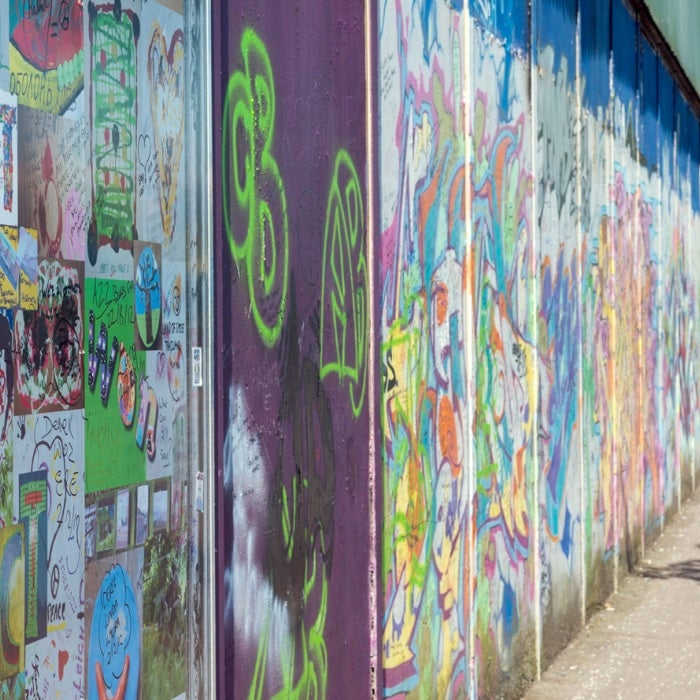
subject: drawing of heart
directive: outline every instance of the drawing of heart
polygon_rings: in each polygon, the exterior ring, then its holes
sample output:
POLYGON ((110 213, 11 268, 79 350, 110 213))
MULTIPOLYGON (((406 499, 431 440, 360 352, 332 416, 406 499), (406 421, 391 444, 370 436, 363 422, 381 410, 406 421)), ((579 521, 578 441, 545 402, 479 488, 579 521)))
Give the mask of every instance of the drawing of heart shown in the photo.
POLYGON ((150 41, 148 57, 148 73, 150 85, 150 103, 154 130, 156 154, 160 178, 160 205, 165 244, 170 244, 175 230, 175 205, 184 129, 184 73, 185 67, 184 36, 182 30, 177 30, 173 35, 168 49, 160 27, 156 24, 150 41))

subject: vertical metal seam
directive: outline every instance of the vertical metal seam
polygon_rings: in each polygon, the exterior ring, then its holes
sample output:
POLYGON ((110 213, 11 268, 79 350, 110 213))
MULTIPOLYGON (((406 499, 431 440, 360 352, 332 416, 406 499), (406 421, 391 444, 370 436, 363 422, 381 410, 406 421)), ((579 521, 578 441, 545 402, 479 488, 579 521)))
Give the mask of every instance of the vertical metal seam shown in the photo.
MULTIPOLYGON (((201 420, 203 450, 205 502, 204 534, 205 558, 202 607, 205 630, 204 635, 208 642, 207 657, 201 666, 208 669, 207 687, 208 697, 217 697, 218 666, 217 634, 216 551, 216 480, 214 420, 214 335, 212 323, 214 316, 214 305, 213 276, 204 272, 213 269, 214 243, 213 207, 211 194, 214 190, 213 175, 213 129, 202 129, 203 163, 206 167, 206 181, 203 194, 201 245, 199 252, 200 262, 210 262, 207 266, 202 265, 198 272, 205 276, 206 284, 202 284, 203 301, 202 335, 204 347, 202 351, 206 364, 203 374, 206 378, 202 401, 206 414, 201 420)), ((199 18, 201 24, 200 61, 201 89, 199 105, 203 113, 203 124, 213 124, 213 88, 211 14, 211 0, 203 0, 199 18)))
MULTIPOLYGON (((537 217, 538 188, 534 180, 537 176, 537 114, 538 81, 537 58, 537 5, 534 1, 531 5, 530 26, 531 41, 530 50, 531 118, 530 135, 532 154, 533 193, 531 199, 531 220, 533 281, 535 281, 529 302, 534 341, 534 347, 538 348, 537 299, 537 264, 540 233, 537 217)), ((533 492, 530 500, 534 511, 531 520, 533 524, 532 543, 534 582, 535 655, 536 661, 536 679, 540 681, 542 674, 542 631, 543 627, 541 597, 542 583, 541 578, 540 541, 541 535, 539 505, 539 452, 537 443, 538 433, 536 420, 533 429, 535 433, 532 440, 533 480, 533 492)), ((539 384, 540 380, 538 363, 534 362, 534 397, 533 416, 539 416, 539 384)))
MULTIPOLYGON (((614 543, 613 548, 613 592, 618 593, 620 545, 619 508, 620 482, 619 465, 616 454, 616 450, 612 449, 609 457, 612 461, 612 472, 613 494, 612 506, 613 534, 614 543)), ((612 183, 615 169, 615 142, 614 138, 615 120, 615 90, 614 83, 615 67, 613 53, 613 5, 611 1, 610 6, 610 29, 609 80, 610 109, 609 123, 610 127, 607 144, 608 152, 608 164, 607 181, 612 183)), ((617 444, 615 439, 617 432, 617 390, 615 378, 616 374, 614 360, 617 344, 617 327, 616 316, 614 312, 615 288, 613 283, 611 290, 613 297, 610 301, 611 314, 610 333, 610 342, 611 352, 608 361, 612 363, 612 394, 611 401, 613 424, 610 428, 613 437, 612 444, 617 444)), ((615 276, 615 246, 610 243, 610 274, 613 280, 615 276)), ((609 192, 610 218, 613 222, 616 215, 614 199, 609 192)))
MULTIPOLYGON (((582 90, 582 49, 581 44, 582 26, 580 4, 579 0, 576 15, 577 28, 575 34, 575 59, 576 121, 576 185, 577 219, 576 223, 578 252, 577 259, 577 275, 579 290, 577 302, 579 318, 579 336, 577 340, 578 367, 579 371, 577 394, 579 412, 583 406, 583 381, 582 377, 583 363, 583 266, 581 253, 583 249, 582 211, 583 202, 581 165, 583 161, 582 154, 583 109, 582 90)), ((586 568, 586 555, 587 547, 585 525, 588 504, 584 471, 587 467, 584 457, 583 434, 583 421, 580 421, 581 427, 578 431, 577 443, 579 460, 580 536, 580 564, 581 626, 586 624, 587 581, 586 568)))
MULTIPOLYGON (((469 598, 465 606, 468 618, 468 669, 469 695, 472 700, 477 698, 476 645, 476 617, 478 613, 476 606, 476 543, 475 520, 473 512, 476 491, 475 436, 469 434, 473 421, 469 420, 465 426, 465 444, 467 448, 467 486, 469 498, 466 529, 468 566, 467 573, 469 579, 467 589, 469 598)), ((464 10, 462 19, 463 43, 462 112, 465 155, 465 255, 472 255, 468 241, 473 237, 472 224, 472 185, 471 171, 472 149, 470 133, 470 116, 472 87, 471 62, 471 19, 468 10, 464 10)), ((472 418, 475 414, 475 375, 473 371, 475 362, 475 339, 473 333, 475 312, 474 308, 475 300, 470 283, 467 279, 465 311, 466 310, 465 357, 467 369, 467 415, 472 418)))
POLYGON ((374 4, 371 0, 365 0, 364 7, 365 72, 366 165, 367 209, 368 213, 366 237, 368 264, 369 287, 368 322, 368 382, 373 400, 369 401, 368 489, 369 531, 369 557, 368 580, 370 639, 370 692, 372 697, 377 697, 380 671, 377 641, 378 637, 377 625, 379 620, 376 588, 378 584, 377 569, 377 548, 379 544, 377 540, 376 495, 376 472, 382 469, 376 458, 376 427, 377 393, 375 369, 375 321, 374 304, 376 288, 375 278, 374 227, 375 208, 373 155, 374 151, 374 112, 373 105, 374 83, 372 76, 373 59, 372 12, 374 4))

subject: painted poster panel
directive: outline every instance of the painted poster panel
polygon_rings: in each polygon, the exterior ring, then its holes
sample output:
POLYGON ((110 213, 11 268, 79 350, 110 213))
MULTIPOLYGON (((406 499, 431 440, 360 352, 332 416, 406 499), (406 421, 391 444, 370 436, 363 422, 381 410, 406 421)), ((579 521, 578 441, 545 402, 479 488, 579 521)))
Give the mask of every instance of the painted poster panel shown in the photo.
POLYGON ((28 513, 27 590, 36 585, 38 603, 43 593, 45 609, 43 615, 44 635, 27 645, 26 685, 28 697, 39 699, 54 694, 73 696, 82 692, 82 668, 84 661, 84 607, 82 590, 84 578, 84 501, 85 497, 83 447, 85 435, 82 410, 15 417, 15 458, 28 470, 17 475, 18 512, 21 518, 27 510, 27 497, 34 498, 45 487, 45 529, 38 533, 40 539, 45 538, 37 553, 43 571, 32 577, 32 514, 28 513), (33 484, 39 488, 28 488, 33 484))
POLYGON ((18 96, 19 103, 50 113, 63 114, 76 98, 83 85, 84 59, 83 54, 83 0, 64 0, 60 2, 18 2, 14 1, 9 2, 10 10, 9 22, 10 42, 10 91, 18 96))
POLYGON ((135 229, 135 203, 137 148, 137 42, 140 30, 138 15, 129 6, 133 3, 96 4, 91 0, 88 5, 89 23, 89 57, 90 77, 88 90, 92 133, 92 222, 88 232, 87 253, 90 275, 128 279, 133 278, 131 253, 135 229))
POLYGON ((351 687, 360 698, 370 695, 370 580, 375 574, 370 553, 369 446, 369 316, 371 304, 367 234, 372 215, 367 205, 364 3, 334 1, 322 3, 293 2, 275 5, 246 0, 214 3, 218 74, 224 76, 215 96, 215 172, 217 295, 217 413, 221 418, 216 450, 223 478, 219 484, 221 573, 220 686, 223 695, 255 697, 310 695, 332 697, 351 687))
POLYGON ((22 126, 19 136, 19 217, 22 225, 38 230, 39 256, 80 261, 85 259, 85 242, 91 215, 89 179, 90 167, 90 132, 86 118, 71 119, 20 106, 19 117, 22 126))
POLYGON ((161 248, 159 244, 137 241, 134 243, 135 273, 134 282, 135 322, 134 335, 138 350, 160 350, 162 343, 161 330, 162 298, 162 287, 161 272, 162 268, 161 253, 161 248))
POLYGON ((146 375, 146 359, 144 353, 136 349, 134 333, 135 323, 134 289, 133 282, 87 278, 85 282, 85 305, 87 320, 85 325, 86 363, 85 409, 87 418, 86 469, 86 488, 89 493, 145 481, 146 474, 146 460, 156 456, 155 428, 157 417, 157 400, 146 375), (104 459, 105 454, 111 454, 113 461, 104 459))
POLYGON ((0 309, 0 528, 12 524, 13 511, 14 477, 13 426, 14 369, 13 338, 13 311, 0 309))
POLYGON ((155 458, 147 463, 147 475, 148 479, 169 476, 179 480, 186 479, 187 451, 187 409, 186 394, 188 362, 186 328, 186 310, 182 300, 182 283, 185 278, 185 266, 173 263, 163 266, 162 295, 162 350, 147 354, 147 372, 157 399, 158 410, 156 443, 157 447, 155 458))
MULTIPOLYGON (((18 150, 17 135, 18 111, 16 97, 0 90, 0 225, 16 226, 18 221, 17 215, 18 209, 18 183, 17 179, 18 169, 18 150)), ((0 253, 0 261, 4 259, 4 253, 0 253)))
POLYGON ((20 275, 19 306, 21 310, 38 310, 39 284, 38 250, 37 231, 23 226, 19 226, 18 257, 20 275))
POLYGON ((85 669, 87 692, 88 700, 99 700, 104 697, 121 698, 137 698, 139 686, 142 660, 142 599, 141 588, 137 585, 143 566, 143 548, 116 556, 115 560, 110 559, 94 562, 87 567, 85 576, 87 642, 87 660, 85 669))
POLYGON ((45 412, 75 409, 83 407, 83 373, 82 358, 84 325, 83 316, 83 264, 78 262, 66 263, 48 259, 40 261, 38 273, 38 311, 18 310, 15 315, 14 341, 15 353, 15 415, 24 415, 31 412, 45 412))
POLYGON ((0 8, 0 90, 7 92, 9 91, 9 37, 9 6, 0 8))
POLYGON ((18 524, 0 528, 0 681, 18 674, 24 669, 25 649, 25 563, 24 524, 18 524))
POLYGON ((182 15, 152 1, 144 5, 140 18, 142 34, 138 44, 138 133, 137 158, 137 223, 140 239, 163 244, 166 249, 173 245, 184 254, 184 215, 185 211, 183 150, 185 135, 185 51, 182 15))
POLYGON ((25 586, 26 615, 25 624, 25 641, 29 643, 46 636, 47 604, 47 484, 47 472, 44 470, 19 474, 19 521, 25 525, 25 538, 26 565, 25 586))
POLYGON ((16 308, 19 303, 20 269, 18 254, 19 240, 19 230, 13 226, 0 225, 0 308, 16 308))
POLYGON ((185 613, 188 593, 186 570, 186 540, 181 531, 169 531, 162 530, 148 540, 144 551, 143 586, 143 647, 142 697, 157 700, 170 700, 184 695, 187 688, 188 673, 187 662, 189 647, 185 613))

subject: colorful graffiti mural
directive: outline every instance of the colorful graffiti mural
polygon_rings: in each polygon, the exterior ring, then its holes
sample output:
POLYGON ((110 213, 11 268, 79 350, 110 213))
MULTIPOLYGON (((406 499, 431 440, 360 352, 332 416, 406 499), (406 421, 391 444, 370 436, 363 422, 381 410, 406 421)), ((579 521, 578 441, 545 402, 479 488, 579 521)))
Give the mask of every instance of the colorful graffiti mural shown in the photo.
POLYGON ((380 30, 381 64, 396 66, 384 75, 380 90, 380 119, 396 137, 381 142, 380 167, 385 185, 395 195, 381 212, 381 275, 382 449, 385 466, 382 581, 384 602, 382 644, 385 692, 395 694, 422 688, 422 692, 455 695, 469 688, 468 640, 471 608, 467 521, 471 518, 465 429, 468 421, 466 352, 467 318, 463 295, 467 285, 465 143, 461 97, 461 57, 465 51, 460 12, 442 7, 424 8, 424 14, 405 12, 399 4, 386 3, 382 9, 380 30), (424 662, 431 668, 430 674, 421 673, 424 662))
POLYGON ((671 86, 670 115, 659 120, 663 76, 658 58, 623 3, 601 0, 586 6, 567 0, 510 3, 380 3, 377 13, 379 52, 380 275, 379 280, 383 502, 382 621, 383 694, 388 697, 457 696, 516 696, 585 621, 588 608, 608 596, 621 568, 631 566, 694 480, 692 409, 697 403, 695 333, 688 323, 694 314, 695 284, 689 271, 688 243, 697 224, 697 120, 671 86), (614 59, 632 41, 641 49, 614 59))
POLYGON ((697 271, 700 263, 700 117, 674 77, 672 65, 623 0, 414 0, 263 3, 253 0, 184 3, 179 0, 9 1, 0 14, 0 697, 178 698, 193 692, 204 654, 213 654, 221 697, 516 697, 578 629, 696 484, 698 377, 697 271), (204 525, 216 509, 215 649, 209 650, 203 625, 204 525), (199 387, 209 379, 214 412, 206 416, 199 387), (205 10, 214 18, 211 45, 203 46, 205 10), (212 88, 213 124, 198 95, 212 88), (202 240, 210 205, 213 209, 213 241, 202 240), (213 47, 211 76, 198 61, 213 47), (212 473, 196 460, 211 447, 212 473), (199 433, 199 419, 211 421, 212 432, 199 433))

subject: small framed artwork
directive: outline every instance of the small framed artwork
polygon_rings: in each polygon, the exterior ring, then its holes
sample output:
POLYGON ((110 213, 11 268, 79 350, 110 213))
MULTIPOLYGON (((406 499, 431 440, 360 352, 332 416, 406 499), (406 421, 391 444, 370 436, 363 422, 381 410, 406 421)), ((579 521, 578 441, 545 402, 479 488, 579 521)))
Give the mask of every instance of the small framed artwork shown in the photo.
POLYGON ((115 496, 113 492, 100 497, 97 503, 96 522, 97 526, 96 539, 96 552, 98 556, 110 554, 114 552, 116 538, 115 517, 115 496))
POLYGON ((129 488, 118 490, 116 498, 116 550, 120 551, 128 548, 131 542, 131 492, 129 488))
POLYGON ((161 479, 152 482, 152 530, 154 533, 159 531, 168 529, 169 519, 170 493, 170 486, 169 479, 161 479))
POLYGON ((144 544, 149 534, 149 516, 150 512, 149 491, 149 485, 145 483, 138 486, 136 490, 135 536, 134 541, 135 545, 139 546, 144 544))

